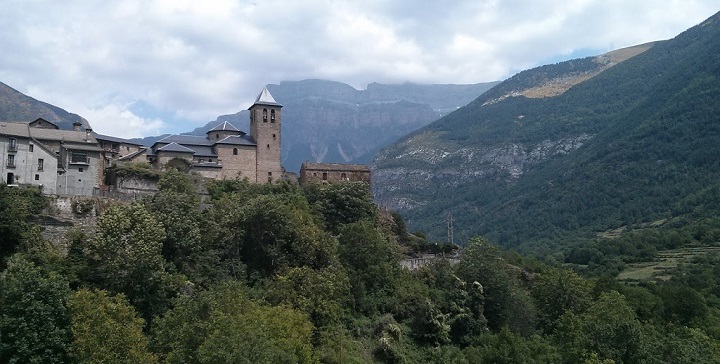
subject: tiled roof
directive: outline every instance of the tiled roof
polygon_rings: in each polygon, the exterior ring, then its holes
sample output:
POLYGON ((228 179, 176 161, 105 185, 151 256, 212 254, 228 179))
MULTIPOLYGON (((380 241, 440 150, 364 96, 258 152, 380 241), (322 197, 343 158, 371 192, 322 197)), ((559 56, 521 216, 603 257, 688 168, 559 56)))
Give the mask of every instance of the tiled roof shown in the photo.
POLYGON ((241 145, 245 145, 254 146, 257 144, 248 136, 244 135, 242 136, 229 136, 220 140, 215 143, 218 144, 222 144, 241 145))
POLYGON ((125 139, 117 137, 109 136, 93 132, 91 133, 95 138, 96 140, 101 141, 107 141, 115 143, 129 144, 132 145, 143 146, 143 144, 134 142, 127 139, 125 139))
POLYGON ((4 122, 0 122, 0 135, 6 135, 19 137, 30 138, 28 124, 26 123, 4 122))
POLYGON ((203 146, 189 145, 190 146, 186 146, 186 147, 195 151, 195 156, 206 157, 216 157, 217 155, 214 151, 212 147, 207 146, 203 146))
POLYGON ((137 151, 119 158, 117 159, 120 160, 128 160, 133 158, 139 155, 144 153, 147 154, 150 149, 151 148, 141 148, 141 149, 137 151))
POLYGON ((180 135, 170 135, 157 141, 156 143, 174 143, 186 145, 198 145, 211 146, 215 143, 204 136, 180 135))
POLYGON ((278 104, 265 86, 257 97, 253 106, 255 105, 259 105, 278 106, 283 107, 279 103, 278 104))
POLYGON ((209 130, 207 133, 209 133, 213 131, 230 131, 241 132, 241 131, 227 121, 224 121, 224 122, 209 130))
POLYGON ((157 149, 157 152, 161 151, 166 152, 175 152, 186 153, 190 153, 194 154, 196 152, 195 151, 187 147, 186 147, 174 142, 170 143, 157 149))
POLYGON ((103 149, 98 146, 97 143, 67 143, 63 142, 62 145, 65 148, 71 150, 97 151, 103 151, 103 149))
POLYGON ((77 143, 98 143, 92 134, 88 135, 85 131, 63 130, 36 128, 29 128, 31 137, 40 140, 57 141, 77 143))
POLYGON ((338 171, 361 172, 370 172, 370 168, 366 165, 352 164, 326 163, 320 163, 304 162, 301 167, 307 170, 319 170, 338 171))

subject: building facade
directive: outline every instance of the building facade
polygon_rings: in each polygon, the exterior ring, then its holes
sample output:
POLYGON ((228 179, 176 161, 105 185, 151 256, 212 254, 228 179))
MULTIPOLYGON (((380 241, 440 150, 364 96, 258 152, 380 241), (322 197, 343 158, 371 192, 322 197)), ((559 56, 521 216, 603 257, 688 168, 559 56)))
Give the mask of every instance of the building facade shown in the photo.
POLYGON ((100 160, 101 150, 90 129, 61 130, 54 124, 43 119, 38 119, 31 122, 0 122, 0 153, 4 160, 0 167, 0 175, 3 183, 10 185, 26 185, 37 186, 47 194, 92 195, 99 186, 103 172, 100 160))
POLYGON ((331 183, 337 182, 354 181, 371 182, 371 172, 369 167, 365 165, 351 164, 323 163, 304 162, 301 166, 299 180, 301 184, 309 182, 320 182, 325 181, 331 183))

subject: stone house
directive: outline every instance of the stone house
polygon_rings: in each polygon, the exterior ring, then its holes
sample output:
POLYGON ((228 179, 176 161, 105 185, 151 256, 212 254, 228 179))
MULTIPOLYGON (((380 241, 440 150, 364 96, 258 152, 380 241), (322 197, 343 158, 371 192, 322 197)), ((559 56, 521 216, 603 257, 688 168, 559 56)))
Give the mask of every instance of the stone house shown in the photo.
POLYGON ((92 195, 98 187, 103 173, 100 161, 101 149, 89 128, 83 131, 79 122, 75 126, 75 130, 60 130, 57 125, 43 119, 38 119, 31 122, 0 122, 0 153, 5 161, 0 166, 0 175, 3 183, 10 185, 30 185, 39 186, 45 194, 92 195))
MULTIPOLYGON (((268 90, 264 88, 250 107, 250 135, 245 133, 226 121, 209 130, 205 136, 171 135, 157 141, 145 152, 147 160, 157 168, 182 165, 206 178, 221 179, 247 178, 254 183, 272 182, 283 178, 284 170, 281 164, 281 105, 276 102, 268 90)), ((137 152, 123 157, 119 161, 134 161, 143 159, 143 153, 137 152)))
POLYGON ((351 164, 323 163, 304 162, 301 166, 299 180, 301 184, 313 181, 342 182, 345 181, 361 181, 370 183, 371 179, 371 172, 369 167, 365 165, 351 164))

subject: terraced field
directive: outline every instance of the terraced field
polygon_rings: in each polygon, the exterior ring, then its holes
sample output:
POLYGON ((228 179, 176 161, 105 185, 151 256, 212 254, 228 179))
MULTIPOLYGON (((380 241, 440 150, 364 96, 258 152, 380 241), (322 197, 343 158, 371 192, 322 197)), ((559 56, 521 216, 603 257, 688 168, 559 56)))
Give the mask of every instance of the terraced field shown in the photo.
POLYGON ((689 261, 695 257, 707 254, 711 252, 720 252, 720 247, 714 246, 712 247, 701 247, 685 248, 661 251, 657 255, 657 260, 653 261, 628 264, 628 267, 618 275, 617 279, 628 283, 644 281, 663 281, 671 278, 670 272, 680 264, 689 261))

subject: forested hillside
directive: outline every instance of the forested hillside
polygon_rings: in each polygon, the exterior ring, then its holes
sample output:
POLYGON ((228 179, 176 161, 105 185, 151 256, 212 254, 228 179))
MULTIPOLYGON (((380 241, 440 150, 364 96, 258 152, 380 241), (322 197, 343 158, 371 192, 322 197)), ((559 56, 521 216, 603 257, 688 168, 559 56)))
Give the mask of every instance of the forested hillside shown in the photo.
POLYGON ((608 63, 605 56, 570 61, 522 72, 502 83, 467 106, 410 135, 381 153, 375 163, 375 192, 381 204, 400 209, 412 230, 434 225, 441 227, 427 232, 432 236, 444 236, 444 225, 438 225, 449 213, 455 217, 455 236, 485 235, 492 241, 509 247, 540 242, 544 244, 590 239, 611 230, 639 228, 651 223, 672 225, 703 218, 715 218, 720 212, 717 192, 720 175, 720 82, 720 14, 670 40, 658 43, 636 55, 618 63, 608 63), (593 76, 555 94, 540 95, 529 92, 579 73, 593 76), (601 64, 611 65, 596 73, 601 64))
POLYGON ((670 279, 624 286, 602 271, 612 265, 591 262, 582 276, 547 259, 546 263, 501 250, 479 237, 468 240, 458 265, 443 259, 414 272, 400 267, 402 255, 435 246, 421 237, 408 234, 399 215, 378 210, 372 202, 367 184, 355 183, 303 186, 287 183, 259 186, 240 181, 219 181, 208 186, 212 199, 201 207, 195 186, 182 174, 173 170, 161 174, 158 194, 130 204, 96 200, 97 223, 92 230, 73 230, 59 247, 42 240, 36 217, 48 204, 36 190, 0 186, 0 363, 17 363, 545 363, 717 363, 720 356, 720 325, 718 255, 708 255, 666 272, 670 279))

